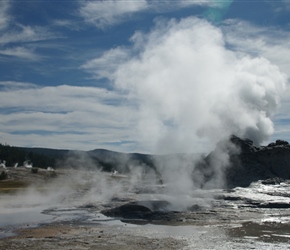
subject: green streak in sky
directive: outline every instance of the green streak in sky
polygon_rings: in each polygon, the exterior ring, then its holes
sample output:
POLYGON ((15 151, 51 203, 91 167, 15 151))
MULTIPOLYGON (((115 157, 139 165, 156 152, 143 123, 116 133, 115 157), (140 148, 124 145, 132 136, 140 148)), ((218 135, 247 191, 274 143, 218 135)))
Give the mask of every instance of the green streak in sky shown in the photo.
POLYGON ((234 0, 214 0, 213 2, 213 6, 206 10, 203 14, 204 17, 208 20, 212 22, 218 23, 223 20, 223 18, 226 14, 227 13, 230 6, 234 0))

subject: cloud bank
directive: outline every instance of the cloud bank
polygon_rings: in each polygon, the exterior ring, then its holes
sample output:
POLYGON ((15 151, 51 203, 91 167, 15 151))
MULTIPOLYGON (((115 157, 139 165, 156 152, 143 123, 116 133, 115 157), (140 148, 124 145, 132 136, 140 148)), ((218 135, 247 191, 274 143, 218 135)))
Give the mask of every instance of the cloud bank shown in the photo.
MULTIPOLYGON (((137 32, 132 38, 132 48, 126 52, 130 54, 128 59, 116 66, 114 73, 110 77, 116 88, 126 92, 131 100, 138 108, 138 123, 139 133, 143 143, 143 147, 159 153, 186 152, 199 150, 207 147, 207 142, 213 143, 232 134, 250 138, 257 144, 267 141, 274 131, 273 123, 271 119, 280 102, 279 97, 285 88, 286 76, 280 72, 279 68, 264 58, 241 54, 228 49, 221 30, 206 21, 195 18, 187 18, 180 21, 175 20, 158 22, 153 30, 147 34, 137 32)), ((108 53, 114 55, 114 49, 97 60, 104 60, 108 53)), ((104 75, 96 69, 95 74, 104 75)))
POLYGON ((97 148, 95 147, 117 150, 122 147, 124 151, 130 151, 132 145, 127 141, 132 141, 137 137, 132 128, 136 126, 134 121, 135 113, 135 109, 127 105, 124 101, 124 97, 116 92, 109 91, 101 88, 63 85, 58 86, 42 87, 30 83, 16 82, 0 82, 0 93, 1 107, 0 119, 2 125, 0 135, 0 142, 14 145, 33 146, 70 149, 89 150, 97 148))

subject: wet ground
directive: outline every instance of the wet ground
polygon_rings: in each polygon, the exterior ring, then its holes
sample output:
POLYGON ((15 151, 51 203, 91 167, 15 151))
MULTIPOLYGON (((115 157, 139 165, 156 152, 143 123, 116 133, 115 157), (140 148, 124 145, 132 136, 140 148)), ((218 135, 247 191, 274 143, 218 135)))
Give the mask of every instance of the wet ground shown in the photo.
MULTIPOLYGON (((165 185, 158 185, 150 181, 128 176, 106 174, 98 172, 72 172, 60 173, 58 178, 48 181, 38 182, 36 186, 11 192, 2 192, 0 196, 0 249, 143 249, 289 249, 290 237, 290 184, 286 182, 273 185, 265 185, 260 182, 254 183, 249 188, 237 188, 230 190, 196 190, 186 194, 168 195, 165 185)), ((24 175, 26 170, 21 170, 24 175)))

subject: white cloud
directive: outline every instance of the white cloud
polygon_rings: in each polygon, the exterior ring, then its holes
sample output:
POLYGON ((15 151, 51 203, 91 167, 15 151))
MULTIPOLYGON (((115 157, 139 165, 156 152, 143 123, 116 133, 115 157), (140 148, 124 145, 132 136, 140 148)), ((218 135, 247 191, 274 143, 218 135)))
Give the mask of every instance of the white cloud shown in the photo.
POLYGON ((10 6, 10 2, 8 1, 1 1, 0 4, 0 30, 2 30, 6 28, 7 27, 10 20, 10 15, 9 17, 8 11, 10 6))
POLYGON ((118 0, 103 0, 99 1, 85 1, 87 2, 80 1, 81 6, 80 9, 80 14, 85 20, 87 22, 95 25, 99 28, 105 28, 109 26, 117 24, 129 18, 132 14, 146 11, 162 13, 178 9, 199 5, 207 5, 212 6, 214 2, 210 1, 182 0, 177 1, 165 0, 140 0, 136 1, 118 0))
MULTIPOLYGON (((47 112, 71 112, 76 110, 93 111, 96 109, 96 105, 101 105, 100 100, 105 103, 113 103, 122 101, 121 96, 113 92, 108 91, 104 89, 89 87, 81 87, 75 86, 63 85, 61 86, 50 86, 44 87, 24 88, 2 91, 0 94, 1 104, 1 108, 18 108, 20 107, 29 111, 37 111, 39 110, 47 112)), ((103 109, 110 107, 105 105, 103 109)))
POLYGON ((24 47, 12 47, 14 48, 5 49, 1 50, 0 48, 0 54, 3 55, 16 57, 31 60, 39 60, 40 58, 40 56, 34 53, 35 52, 31 49, 28 49, 24 47))
POLYGON ((8 91, 6 90, 18 89, 35 88, 38 86, 36 85, 31 83, 23 82, 7 81, 0 81, 0 86, 2 89, 8 91))
POLYGON ((47 40, 51 39, 60 38, 61 36, 50 31, 45 27, 24 25, 18 22, 8 11, 13 7, 11 1, 2 1, 0 4, 0 55, 9 56, 29 60, 39 60, 41 57, 36 54, 33 50, 28 48, 27 45, 28 43, 47 40), (26 44, 20 44, 24 42, 26 44), (17 43, 17 45, 14 44, 17 43))
POLYGON ((290 4, 289 0, 279 0, 275 1, 269 1, 268 4, 270 4, 275 11, 278 12, 289 12, 290 10, 290 4))
MULTIPOLYGON (((80 149, 86 150, 104 146, 108 143, 113 143, 111 147, 107 145, 107 148, 115 149, 113 144, 116 142, 129 141, 136 137, 136 133, 134 133, 135 122, 134 118, 135 110, 125 104, 122 95, 117 93, 98 88, 90 87, 82 87, 63 85, 64 86, 38 87, 34 84, 13 82, 0 82, 1 89, 0 96, 1 109, 10 111, 8 112, 0 113, 1 127, 0 141, 15 145, 23 145, 59 148, 80 149)), ((119 149, 125 151, 131 150, 126 144, 124 147, 120 146, 119 149)))
POLYGON ((88 22, 96 25, 97 27, 102 28, 116 23, 125 18, 132 13, 138 12, 143 10, 147 8, 147 4, 146 0, 132 1, 107 0, 105 1, 95 1, 81 2, 80 15, 88 22))
POLYGON ((119 48, 112 49, 108 51, 104 52, 102 56, 89 61, 82 65, 81 68, 93 74, 97 79, 106 78, 111 79, 112 75, 112 72, 114 72, 118 66, 118 65, 122 63, 127 59, 128 59, 128 51, 125 49, 119 48))
POLYGON ((290 32, 272 27, 266 27, 256 26, 247 22, 239 20, 226 20, 222 28, 224 32, 225 38, 227 43, 236 51, 247 54, 250 54, 254 56, 262 56, 266 58, 275 64, 279 66, 280 69, 290 77, 290 32))
MULTIPOLYGON (((139 45, 133 44, 132 51, 139 47, 139 53, 120 65, 111 77, 114 81, 116 87, 127 92, 132 99, 138 106, 139 133, 143 141, 143 146, 150 150, 162 152, 173 152, 200 151, 205 144, 204 138, 211 139, 211 144, 225 136, 232 134, 249 137, 257 143, 265 142, 273 132, 273 124, 271 119, 279 103, 279 96, 284 88, 286 80, 284 76, 277 67, 264 58, 258 57, 254 58, 228 50, 221 30, 205 21, 193 18, 187 18, 178 22, 173 20, 167 23, 158 24, 149 34, 139 34, 131 40, 139 45)), ((99 61, 106 60, 105 55, 99 61)))
MULTIPOLYGON (((290 94, 289 90, 285 91, 282 97, 281 105, 275 115, 275 133, 272 138, 272 142, 273 141, 277 139, 282 139, 286 140, 290 142, 290 112, 289 114, 290 106, 290 94)), ((288 90, 289 88, 289 86, 288 85, 288 90)))
POLYGON ((46 40, 56 38, 57 36, 46 29, 41 27, 34 27, 19 25, 17 25, 16 28, 6 28, 4 32, 0 36, 0 55, 9 56, 29 60, 33 61, 40 60, 42 57, 35 52, 34 48, 29 48, 28 43, 46 40), (15 46, 15 44, 16 43, 19 45, 15 46))
MULTIPOLYGON (((160 13, 164 13, 165 12, 179 9, 186 8, 194 6, 214 6, 217 4, 216 3, 212 1, 194 0, 181 0, 177 1, 167 0, 147 0, 148 8, 149 11, 155 11, 160 13)), ((224 0, 226 1, 228 0, 224 0)))
POLYGON ((58 36, 53 33, 52 33, 45 28, 41 27, 35 26, 34 27, 21 25, 19 24, 16 29, 11 29, 0 36, 0 44, 5 44, 19 42, 32 42, 45 40, 57 38, 61 37, 59 36, 58 36))
POLYGON ((63 27, 73 31, 80 31, 82 28, 78 21, 66 19, 57 19, 52 21, 52 25, 60 27, 63 27))

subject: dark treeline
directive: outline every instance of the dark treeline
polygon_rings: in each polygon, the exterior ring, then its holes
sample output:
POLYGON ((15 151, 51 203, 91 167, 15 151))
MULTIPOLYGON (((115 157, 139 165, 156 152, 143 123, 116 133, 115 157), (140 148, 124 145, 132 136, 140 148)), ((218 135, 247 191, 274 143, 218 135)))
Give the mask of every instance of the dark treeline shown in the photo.
POLYGON ((18 166, 23 166, 25 161, 29 164, 33 164, 33 167, 42 168, 52 167, 56 167, 56 164, 58 160, 62 157, 61 155, 47 154, 44 152, 39 151, 32 148, 31 149, 27 148, 16 147, 5 144, 6 145, 0 144, 0 159, 2 162, 5 161, 7 167, 12 167, 16 165, 14 164, 18 164, 18 166))
POLYGON ((120 173, 129 173, 132 166, 143 166, 145 172, 151 169, 156 170, 152 156, 143 154, 130 154, 122 153, 101 149, 97 149, 89 151, 65 150, 42 148, 37 148, 17 147, 4 144, 6 145, 0 143, 0 161, 5 161, 7 167, 13 167, 16 163, 19 166, 23 166, 25 162, 32 165, 36 168, 46 168, 50 167, 55 168, 92 169, 100 169, 107 172, 112 172, 117 171, 120 173))

